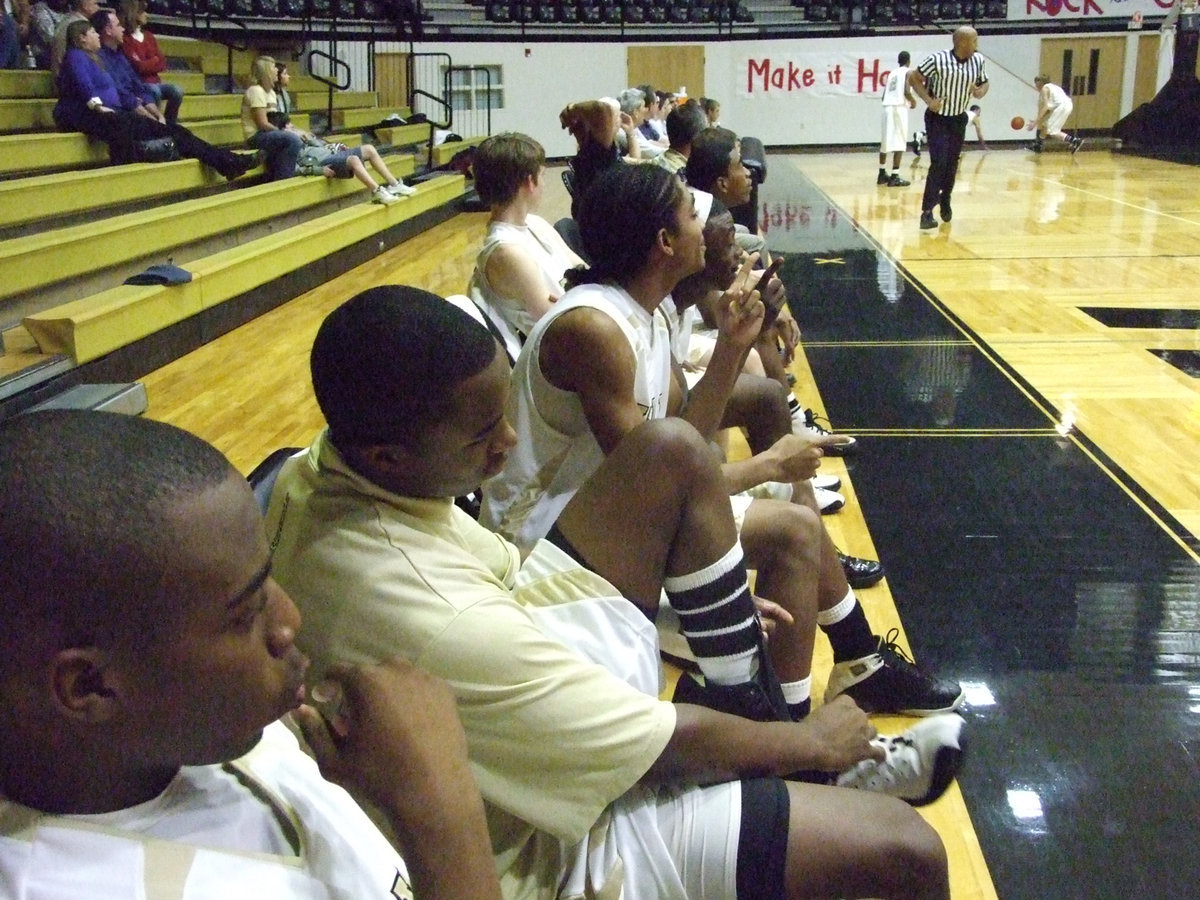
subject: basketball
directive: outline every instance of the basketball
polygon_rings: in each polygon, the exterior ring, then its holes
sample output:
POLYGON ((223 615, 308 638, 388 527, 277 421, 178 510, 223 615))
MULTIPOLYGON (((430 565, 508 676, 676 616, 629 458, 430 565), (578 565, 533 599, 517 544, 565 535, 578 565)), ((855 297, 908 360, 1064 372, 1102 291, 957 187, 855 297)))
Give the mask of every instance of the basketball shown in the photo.
POLYGON ((1015 116, 1011 121, 1011 126, 1013 130, 1020 130, 1026 125, 1024 118, 1020 116, 1015 116))

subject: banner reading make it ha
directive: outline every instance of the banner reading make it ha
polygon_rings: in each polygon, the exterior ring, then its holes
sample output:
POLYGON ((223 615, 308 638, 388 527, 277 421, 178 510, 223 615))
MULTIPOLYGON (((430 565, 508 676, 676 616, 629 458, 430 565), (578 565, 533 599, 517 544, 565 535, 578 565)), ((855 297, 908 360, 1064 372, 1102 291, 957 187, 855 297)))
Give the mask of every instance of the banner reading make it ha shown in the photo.
POLYGON ((874 55, 865 56, 844 52, 823 52, 774 53, 763 55, 748 55, 744 58, 738 91, 744 97, 793 99, 806 95, 817 97, 879 95, 895 58, 887 62, 874 55))

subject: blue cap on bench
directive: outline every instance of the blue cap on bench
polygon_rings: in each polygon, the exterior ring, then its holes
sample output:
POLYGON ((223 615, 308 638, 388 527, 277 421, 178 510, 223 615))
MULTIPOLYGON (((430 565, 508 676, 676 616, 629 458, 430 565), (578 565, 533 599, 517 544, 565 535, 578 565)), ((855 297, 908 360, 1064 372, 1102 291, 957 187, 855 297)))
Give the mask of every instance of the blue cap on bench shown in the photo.
POLYGON ((192 273, 171 264, 157 264, 149 267, 144 271, 127 278, 124 283, 130 285, 174 285, 186 283, 192 281, 192 273))

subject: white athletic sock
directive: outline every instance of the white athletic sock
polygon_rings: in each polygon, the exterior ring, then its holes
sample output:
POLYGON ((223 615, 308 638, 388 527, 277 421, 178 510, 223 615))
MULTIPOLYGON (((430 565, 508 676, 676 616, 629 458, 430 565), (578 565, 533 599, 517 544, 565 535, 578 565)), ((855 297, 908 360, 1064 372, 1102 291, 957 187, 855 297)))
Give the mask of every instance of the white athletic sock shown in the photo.
POLYGON ((811 675, 799 681, 784 683, 780 684, 785 701, 789 706, 799 704, 810 699, 811 693, 812 680, 811 675))

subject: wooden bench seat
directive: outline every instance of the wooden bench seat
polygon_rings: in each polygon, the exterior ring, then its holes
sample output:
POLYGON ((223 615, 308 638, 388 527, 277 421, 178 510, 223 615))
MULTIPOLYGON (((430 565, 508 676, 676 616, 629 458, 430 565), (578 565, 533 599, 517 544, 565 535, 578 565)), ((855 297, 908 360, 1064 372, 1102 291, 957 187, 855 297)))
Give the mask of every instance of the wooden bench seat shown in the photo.
POLYGON ((93 360, 206 309, 215 306, 412 217, 452 201, 463 194, 465 183, 461 176, 445 176, 419 184, 417 194, 390 206, 364 204, 352 206, 189 263, 186 267, 194 274, 192 282, 178 286, 121 286, 26 317, 22 323, 44 355, 66 354, 77 364, 93 360))
POLYGON ((431 125, 427 123, 379 128, 374 130, 378 140, 382 143, 398 147, 408 147, 428 141, 431 134, 431 125))
MULTIPOLYGON (((99 211, 107 207, 141 201, 159 201, 172 195, 226 183, 226 179, 197 161, 191 159, 159 164, 140 163, 27 177, 0 182, 0 229, 68 215, 79 212, 82 198, 86 198, 88 209, 99 211)), ((259 166, 243 177, 248 178, 263 172, 259 166)))
MULTIPOLYGON (((40 173, 72 168, 85 168, 108 163, 107 146, 101 141, 90 141, 83 133, 37 132, 28 134, 0 135, 0 177, 23 173, 40 173)), ((245 143, 239 119, 220 119, 186 123, 186 127, 198 136, 212 144, 240 149, 245 143)), ((300 113, 291 118, 298 127, 306 129, 310 127, 308 114, 300 113)))
POLYGON ((460 141, 448 141, 433 147, 432 164, 435 168, 446 164, 459 152, 465 149, 476 146, 486 140, 486 136, 470 137, 460 141))
MULTIPOLYGON (((335 91, 333 95, 333 106, 335 110, 378 106, 378 93, 373 91, 335 91)), ((289 90, 294 109, 299 111, 318 112, 327 110, 329 98, 327 90, 298 92, 289 90)))
POLYGON ((371 106, 367 107, 334 110, 331 123, 331 127, 339 131, 347 131, 366 128, 376 125, 389 115, 395 114, 406 120, 412 111, 406 107, 395 109, 385 107, 371 106))
MULTIPOLYGON (((250 186, 241 190, 205 196, 76 225, 0 241, 0 298, 11 297, 76 277, 80 273, 130 262, 161 251, 164 256, 173 248, 212 238, 242 227, 315 206, 330 199, 365 190, 357 180, 306 177, 250 186)), ((412 173, 414 165, 412 157, 393 156, 385 161, 398 178, 412 173)))

